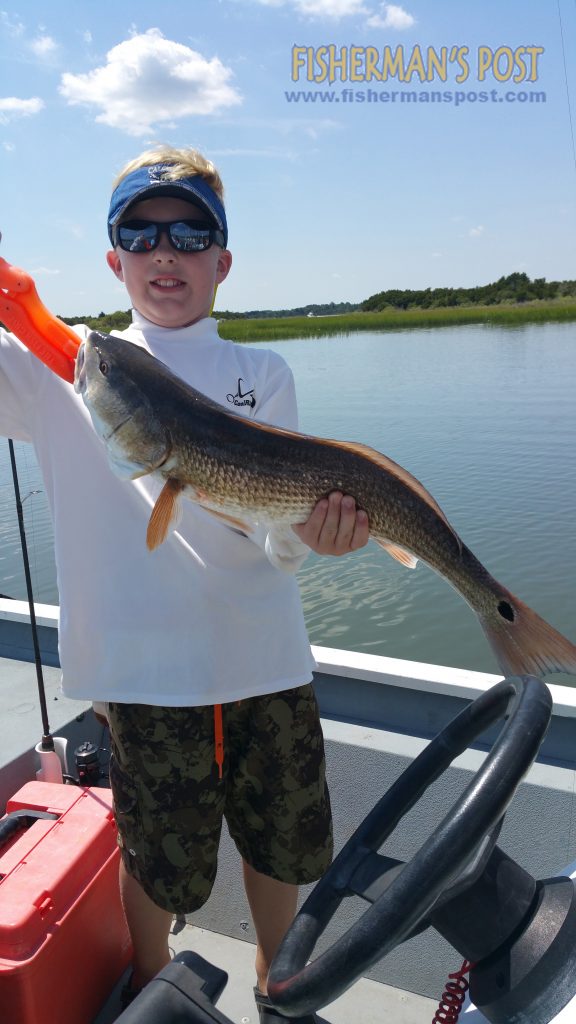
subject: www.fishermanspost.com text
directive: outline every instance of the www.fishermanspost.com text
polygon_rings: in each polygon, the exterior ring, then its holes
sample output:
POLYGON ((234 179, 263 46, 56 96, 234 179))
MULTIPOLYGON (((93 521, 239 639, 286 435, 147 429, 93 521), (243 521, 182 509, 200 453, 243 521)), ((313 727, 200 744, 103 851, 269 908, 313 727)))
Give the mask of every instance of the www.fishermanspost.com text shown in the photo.
POLYGON ((284 90, 285 99, 289 103, 332 104, 408 104, 451 105, 455 108, 467 104, 513 103, 522 104, 535 103, 542 104, 546 102, 546 92, 540 90, 500 91, 496 89, 486 90, 387 90, 342 88, 326 90, 284 90))

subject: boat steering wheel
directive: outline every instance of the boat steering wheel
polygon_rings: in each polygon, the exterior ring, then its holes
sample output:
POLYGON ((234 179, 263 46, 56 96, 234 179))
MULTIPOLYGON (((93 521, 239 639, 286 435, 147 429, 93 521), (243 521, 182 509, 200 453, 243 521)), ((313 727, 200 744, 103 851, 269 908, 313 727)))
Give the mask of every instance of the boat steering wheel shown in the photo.
POLYGON ((551 717, 552 701, 548 687, 534 676, 504 678, 469 705, 432 740, 365 818, 301 908, 275 957, 268 980, 268 993, 274 1005, 288 1017, 309 1013, 334 1000, 381 958, 410 936, 432 909, 439 897, 456 881, 486 837, 496 829, 523 778, 537 754, 551 717), (409 862, 402 866, 376 853, 379 848, 425 791, 487 727, 503 719, 507 720, 478 772, 440 824, 409 862), (317 941, 347 894, 354 892, 370 900, 367 890, 379 874, 381 879, 388 873, 389 883, 362 916, 329 949, 311 963, 307 963, 317 941), (362 889, 362 874, 371 881, 362 889))

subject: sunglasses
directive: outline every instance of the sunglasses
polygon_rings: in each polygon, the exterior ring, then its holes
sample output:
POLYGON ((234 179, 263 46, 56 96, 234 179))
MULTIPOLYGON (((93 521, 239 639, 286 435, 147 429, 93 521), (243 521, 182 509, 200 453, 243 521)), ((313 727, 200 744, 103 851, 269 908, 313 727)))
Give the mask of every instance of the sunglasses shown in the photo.
POLYGON ((149 252, 157 248, 162 234, 166 233, 171 246, 179 252, 192 253, 206 251, 214 242, 224 249, 224 237, 222 232, 203 221, 185 220, 162 222, 143 220, 133 220, 120 223, 114 230, 114 245, 119 245, 124 251, 136 253, 149 252))

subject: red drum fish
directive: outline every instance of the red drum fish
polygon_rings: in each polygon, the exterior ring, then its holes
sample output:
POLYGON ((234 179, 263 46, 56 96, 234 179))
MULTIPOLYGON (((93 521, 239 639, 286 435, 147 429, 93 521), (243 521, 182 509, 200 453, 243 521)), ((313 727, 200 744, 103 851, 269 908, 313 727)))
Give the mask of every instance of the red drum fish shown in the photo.
POLYGON ((132 478, 154 473, 165 481, 148 525, 147 544, 151 550, 161 544, 177 517, 180 499, 184 494, 227 523, 249 534, 254 522, 293 524, 306 521, 318 500, 335 490, 352 495, 368 516, 371 537, 392 557, 412 568, 420 558, 459 592, 475 612, 505 674, 538 674, 557 671, 576 673, 576 647, 497 581, 458 536, 434 498, 416 478, 385 455, 363 445, 319 438, 247 420, 202 395, 143 349, 128 342, 92 331, 80 350, 76 365, 75 388, 81 394, 115 469, 132 478))

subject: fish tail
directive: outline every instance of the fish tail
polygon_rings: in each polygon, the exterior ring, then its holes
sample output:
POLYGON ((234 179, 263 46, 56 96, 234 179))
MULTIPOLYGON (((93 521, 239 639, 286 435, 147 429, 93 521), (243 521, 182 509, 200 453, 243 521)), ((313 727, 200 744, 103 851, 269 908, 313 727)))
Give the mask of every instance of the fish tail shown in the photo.
POLYGON ((496 614, 479 615, 483 629, 505 675, 542 674, 556 672, 576 674, 576 646, 552 627, 527 605, 502 587, 496 614))

